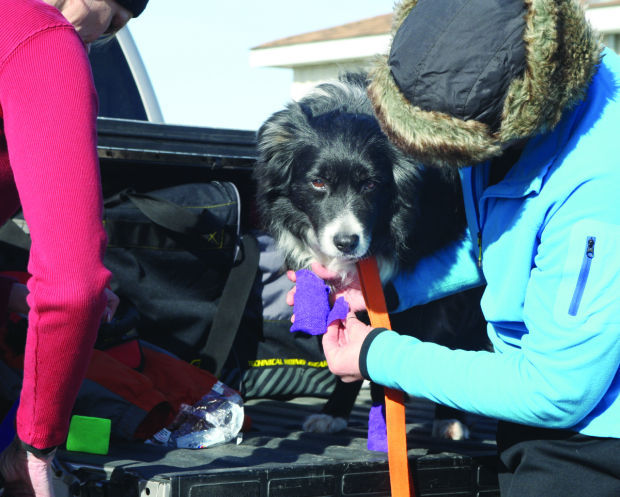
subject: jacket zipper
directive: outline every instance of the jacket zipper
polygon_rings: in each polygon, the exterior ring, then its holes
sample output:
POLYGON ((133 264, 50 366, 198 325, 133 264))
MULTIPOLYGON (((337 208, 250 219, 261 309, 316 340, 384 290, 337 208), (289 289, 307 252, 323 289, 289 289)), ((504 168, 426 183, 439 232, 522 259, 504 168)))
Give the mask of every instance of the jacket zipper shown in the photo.
POLYGON ((572 316, 576 316, 581 302, 590 270, 591 265, 594 255, 594 251, 596 238, 592 236, 587 237, 586 247, 583 258, 574 293, 569 307, 568 314, 572 316))
MULTIPOLYGON (((478 194, 478 190, 475 178, 475 172, 473 168, 472 168, 470 176, 472 196, 477 227, 477 239, 478 253, 477 264, 478 268, 482 268, 482 233, 480 223, 480 218, 478 202, 479 202, 478 194)), ((476 172, 480 174, 477 170, 476 172)))

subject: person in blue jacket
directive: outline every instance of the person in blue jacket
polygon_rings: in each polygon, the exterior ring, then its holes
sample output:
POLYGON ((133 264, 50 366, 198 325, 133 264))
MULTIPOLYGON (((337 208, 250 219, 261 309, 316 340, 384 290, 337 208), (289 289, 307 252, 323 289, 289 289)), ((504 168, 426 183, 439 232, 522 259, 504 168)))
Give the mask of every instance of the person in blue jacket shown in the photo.
MULTIPOLYGON (((390 54, 379 61, 370 76, 369 94, 384 131, 396 145, 428 167, 459 168, 470 233, 463 240, 420 262, 412 273, 398 275, 392 283, 399 298, 398 311, 471 286, 487 284, 481 302, 494 352, 452 350, 391 331, 370 328, 352 315, 331 325, 322 342, 330 369, 348 382, 363 378, 453 407, 499 419, 497 434, 501 496, 620 496, 620 57, 601 46, 577 0, 405 0, 396 7, 390 54)), ((344 289, 355 311, 355 288, 344 289)), ((317 265, 314 270, 326 279, 332 275, 317 265)))

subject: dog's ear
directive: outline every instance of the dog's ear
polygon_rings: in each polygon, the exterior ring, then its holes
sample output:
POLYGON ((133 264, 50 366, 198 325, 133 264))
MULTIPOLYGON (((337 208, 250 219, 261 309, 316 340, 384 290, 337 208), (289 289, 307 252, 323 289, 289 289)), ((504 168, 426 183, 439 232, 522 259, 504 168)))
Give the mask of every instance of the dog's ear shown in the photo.
POLYGON ((294 102, 287 105, 285 109, 275 113, 265 121, 258 131, 257 138, 257 144, 259 156, 255 171, 255 178, 263 184, 269 184, 271 187, 289 185, 292 172, 292 165, 295 158, 307 143, 312 143, 312 130, 308 122, 308 117, 300 104, 294 102))

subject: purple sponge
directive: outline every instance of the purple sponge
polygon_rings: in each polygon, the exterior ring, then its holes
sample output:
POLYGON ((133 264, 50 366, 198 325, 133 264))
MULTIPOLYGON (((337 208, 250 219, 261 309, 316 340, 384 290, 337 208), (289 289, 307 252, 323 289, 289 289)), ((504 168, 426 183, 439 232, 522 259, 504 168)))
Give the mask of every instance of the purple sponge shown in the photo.
POLYGON ((369 413, 367 446, 368 450, 386 452, 388 451, 387 440, 387 431, 385 415, 385 404, 373 404, 369 413))
POLYGON ((348 303, 341 297, 337 299, 331 310, 329 303, 329 288, 324 282, 310 270, 303 269, 296 272, 296 286, 294 307, 295 321, 289 330, 293 332, 300 331, 313 335, 324 334, 329 324, 338 319, 345 319, 349 309, 348 303))

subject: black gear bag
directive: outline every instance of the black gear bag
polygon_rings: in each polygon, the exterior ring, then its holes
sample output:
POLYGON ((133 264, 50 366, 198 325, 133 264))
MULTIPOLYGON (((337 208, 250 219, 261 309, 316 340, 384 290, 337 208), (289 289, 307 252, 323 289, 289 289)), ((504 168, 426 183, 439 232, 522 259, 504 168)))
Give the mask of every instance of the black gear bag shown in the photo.
POLYGON ((256 275, 258 256, 257 243, 248 236, 241 238, 239 224, 240 202, 238 191, 231 182, 215 182, 182 184, 146 193, 124 190, 105 201, 104 222, 109 241, 104 262, 114 275, 112 289, 124 301, 129 301, 140 313, 138 331, 141 338, 161 347, 190 362, 200 360, 201 366, 218 375, 227 356, 256 275))
MULTIPOLYGON (((116 193, 105 200, 104 225, 109 239, 104 262, 113 274, 112 289, 120 298, 121 306, 114 321, 125 321, 127 313, 136 310, 139 316, 136 325, 138 337, 213 373, 228 385, 239 390, 245 398, 290 398, 298 396, 328 397, 336 380, 328 370, 319 337, 289 332, 292 310, 286 303, 286 294, 292 285, 282 270, 284 261, 272 238, 261 232, 240 233, 240 198, 234 183, 214 181, 205 183, 186 183, 145 192, 126 190, 116 193)), ((3 252, 16 254, 26 260, 30 239, 23 229, 23 219, 16 217, 0 229, 3 252)), ((115 339, 108 333, 99 339, 106 349, 118 344, 109 342, 115 339)), ((123 333, 119 343, 128 337, 123 333)))

